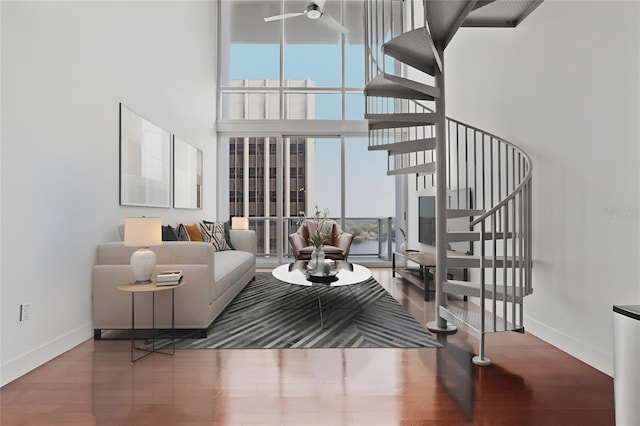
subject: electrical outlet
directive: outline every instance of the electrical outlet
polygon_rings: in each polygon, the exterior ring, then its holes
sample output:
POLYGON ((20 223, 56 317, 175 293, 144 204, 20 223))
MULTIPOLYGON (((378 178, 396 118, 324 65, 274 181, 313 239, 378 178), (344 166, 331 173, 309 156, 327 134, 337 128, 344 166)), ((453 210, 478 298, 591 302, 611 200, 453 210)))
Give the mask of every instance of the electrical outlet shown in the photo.
POLYGON ((31 307, 31 303, 20 304, 20 321, 25 321, 30 319, 31 307))

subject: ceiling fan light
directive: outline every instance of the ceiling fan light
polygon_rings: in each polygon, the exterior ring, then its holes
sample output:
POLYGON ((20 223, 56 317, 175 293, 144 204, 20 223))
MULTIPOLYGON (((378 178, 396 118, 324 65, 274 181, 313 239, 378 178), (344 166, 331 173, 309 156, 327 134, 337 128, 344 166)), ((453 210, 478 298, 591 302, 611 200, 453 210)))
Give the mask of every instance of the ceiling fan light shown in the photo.
POLYGON ((320 11, 318 6, 314 3, 309 3, 307 6, 307 12, 306 14, 309 19, 318 19, 322 16, 322 12, 320 11))

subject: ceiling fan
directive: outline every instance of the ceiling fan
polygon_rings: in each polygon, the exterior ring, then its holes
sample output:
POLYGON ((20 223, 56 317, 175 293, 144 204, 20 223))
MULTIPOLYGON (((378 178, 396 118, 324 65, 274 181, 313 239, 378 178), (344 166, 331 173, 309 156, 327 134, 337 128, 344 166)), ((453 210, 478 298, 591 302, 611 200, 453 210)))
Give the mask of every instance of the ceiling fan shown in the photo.
POLYGON ((343 33, 349 33, 349 30, 342 25, 333 17, 323 10, 326 0, 315 0, 308 3, 305 10, 301 12, 287 13, 264 18, 264 22, 272 22, 270 21, 281 20, 306 15, 306 17, 312 20, 317 20, 323 24, 335 30, 337 30, 343 33))

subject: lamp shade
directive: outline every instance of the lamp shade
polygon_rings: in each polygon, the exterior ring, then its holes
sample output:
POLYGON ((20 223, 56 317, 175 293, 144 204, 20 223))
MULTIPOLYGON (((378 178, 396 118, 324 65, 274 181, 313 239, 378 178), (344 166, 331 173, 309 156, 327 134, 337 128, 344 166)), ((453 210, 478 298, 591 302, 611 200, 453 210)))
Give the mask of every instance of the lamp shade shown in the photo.
POLYGON ((249 221, 247 217, 232 217, 231 220, 231 228, 235 230, 248 230, 249 228, 249 221))
POLYGON ((162 230, 161 219, 157 217, 125 217, 124 244, 126 246, 137 247, 147 247, 161 245, 162 243, 162 230))

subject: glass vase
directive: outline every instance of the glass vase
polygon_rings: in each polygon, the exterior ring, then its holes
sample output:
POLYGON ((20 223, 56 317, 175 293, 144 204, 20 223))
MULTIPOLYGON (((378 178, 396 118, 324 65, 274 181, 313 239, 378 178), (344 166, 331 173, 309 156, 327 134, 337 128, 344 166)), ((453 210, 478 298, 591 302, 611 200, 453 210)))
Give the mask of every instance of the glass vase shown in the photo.
POLYGON ((311 263, 310 261, 311 270, 316 273, 324 271, 324 267, 325 253, 322 245, 318 247, 315 247, 311 255, 311 263))

